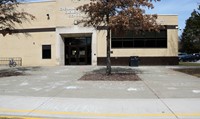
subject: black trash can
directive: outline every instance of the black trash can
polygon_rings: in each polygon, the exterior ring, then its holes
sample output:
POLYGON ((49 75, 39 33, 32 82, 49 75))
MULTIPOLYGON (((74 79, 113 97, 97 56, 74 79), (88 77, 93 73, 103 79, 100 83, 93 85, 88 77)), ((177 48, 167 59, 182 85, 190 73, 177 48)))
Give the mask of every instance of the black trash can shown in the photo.
POLYGON ((135 67, 139 66, 139 57, 137 56, 131 56, 130 58, 129 65, 131 66, 135 66, 135 67))

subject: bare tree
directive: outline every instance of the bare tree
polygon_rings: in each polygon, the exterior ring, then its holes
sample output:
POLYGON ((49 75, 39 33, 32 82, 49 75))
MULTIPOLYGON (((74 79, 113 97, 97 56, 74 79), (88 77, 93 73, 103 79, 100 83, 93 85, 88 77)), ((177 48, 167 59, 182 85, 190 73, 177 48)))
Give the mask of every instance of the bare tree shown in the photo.
POLYGON ((92 26, 96 28, 100 26, 104 26, 106 28, 107 32, 107 67, 106 74, 109 75, 111 74, 111 70, 110 51, 110 37, 111 29, 113 29, 118 30, 116 29, 125 30, 132 30, 138 32, 136 31, 147 30, 153 30, 151 29, 157 30, 161 27, 160 26, 156 21, 157 17, 157 15, 149 15, 145 14, 145 8, 153 9, 153 1, 161 1, 159 0, 90 0, 90 3, 83 5, 78 7, 77 10, 79 10, 87 15, 87 17, 79 21, 85 25, 86 26, 92 26))
POLYGON ((11 31, 15 29, 15 25, 18 24, 22 24, 23 21, 27 21, 31 19, 32 20, 36 18, 32 15, 26 12, 18 11, 17 8, 19 4, 20 3, 16 1, 18 0, 0 0, 0 34, 2 34, 4 36, 9 33, 10 34, 13 32, 11 31))

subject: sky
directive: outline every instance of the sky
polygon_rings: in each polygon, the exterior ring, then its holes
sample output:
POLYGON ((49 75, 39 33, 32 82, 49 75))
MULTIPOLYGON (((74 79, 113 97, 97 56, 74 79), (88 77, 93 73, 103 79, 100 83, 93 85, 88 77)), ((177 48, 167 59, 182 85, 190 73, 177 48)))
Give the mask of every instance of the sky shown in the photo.
POLYGON ((185 27, 185 21, 190 17, 192 12, 193 12, 193 10, 198 8, 198 3, 200 6, 200 0, 162 0, 159 2, 154 3, 154 9, 148 10, 146 10, 146 13, 150 13, 163 14, 173 14, 178 15, 178 19, 179 35, 180 36, 182 32, 185 27))
MULTIPOLYGON (((149 14, 169 14, 178 15, 178 19, 179 35, 180 36, 182 32, 185 27, 185 22, 190 16, 193 10, 198 8, 198 2, 200 5, 200 0, 162 0, 159 2, 154 3, 154 9, 146 10, 146 13, 149 14)), ((36 2, 39 1, 49 1, 47 0, 25 0, 28 1, 36 2)))

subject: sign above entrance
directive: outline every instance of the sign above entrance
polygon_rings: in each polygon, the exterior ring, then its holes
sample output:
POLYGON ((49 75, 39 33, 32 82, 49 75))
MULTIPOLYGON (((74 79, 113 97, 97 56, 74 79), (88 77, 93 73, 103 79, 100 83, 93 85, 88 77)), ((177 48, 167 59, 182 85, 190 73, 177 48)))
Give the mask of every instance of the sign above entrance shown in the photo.
POLYGON ((76 4, 72 6, 74 7, 64 6, 60 6, 59 11, 64 12, 67 16, 68 14, 69 18, 81 18, 85 17, 85 14, 81 13, 77 10, 76 10, 78 6, 85 4, 90 3, 90 0, 70 0, 71 2, 71 4, 76 4))
POLYGON ((81 18, 85 15, 81 14, 78 10, 75 9, 77 8, 71 8, 64 7, 60 8, 60 11, 65 12, 65 14, 69 16, 69 18, 81 18))

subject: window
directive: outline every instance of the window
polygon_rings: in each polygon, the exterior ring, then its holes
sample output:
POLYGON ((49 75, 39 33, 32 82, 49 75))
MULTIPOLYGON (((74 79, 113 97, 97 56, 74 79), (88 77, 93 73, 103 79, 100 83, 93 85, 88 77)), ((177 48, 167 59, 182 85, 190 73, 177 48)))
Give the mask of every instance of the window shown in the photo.
POLYGON ((42 59, 51 59, 51 45, 42 45, 42 59))
POLYGON ((122 33, 112 33, 111 47, 114 48, 167 48, 167 30, 160 30, 160 32, 152 31, 148 31, 137 33, 132 32, 134 31, 126 31, 122 33))
POLYGON ((66 38, 65 40, 65 44, 68 45, 79 45, 82 46, 80 45, 84 46, 92 44, 91 43, 91 37, 82 37, 78 38, 79 37, 75 38, 66 38))

